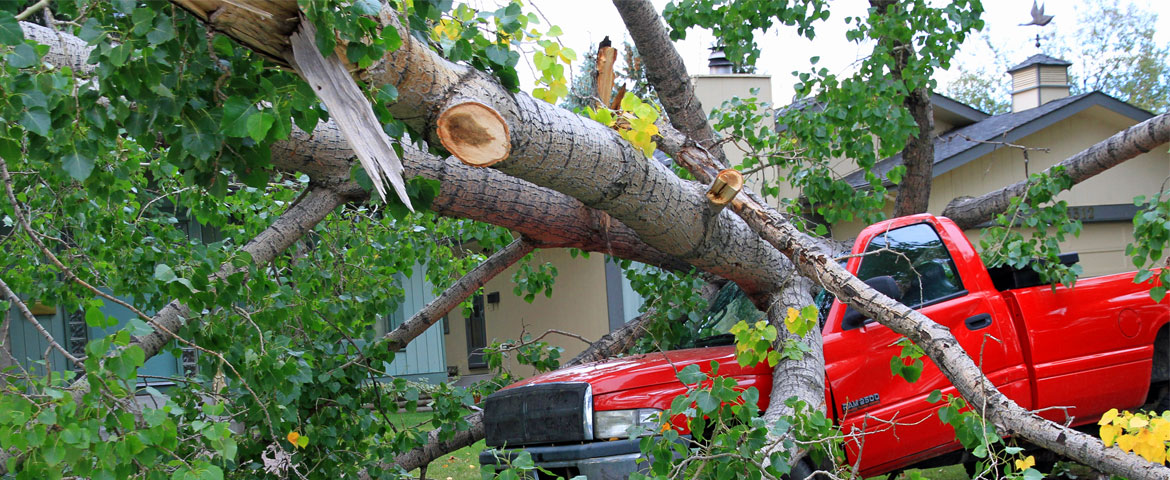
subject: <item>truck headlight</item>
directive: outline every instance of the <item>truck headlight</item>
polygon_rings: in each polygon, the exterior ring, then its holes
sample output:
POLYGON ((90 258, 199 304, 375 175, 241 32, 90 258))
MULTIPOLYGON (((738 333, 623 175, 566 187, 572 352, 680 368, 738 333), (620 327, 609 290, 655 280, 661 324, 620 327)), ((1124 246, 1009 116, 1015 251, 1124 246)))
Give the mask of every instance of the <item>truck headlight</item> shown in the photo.
POLYGON ((601 440, 612 438, 626 438, 630 427, 637 425, 653 430, 657 428, 660 410, 651 408, 640 409, 601 411, 594 412, 594 439, 601 440))

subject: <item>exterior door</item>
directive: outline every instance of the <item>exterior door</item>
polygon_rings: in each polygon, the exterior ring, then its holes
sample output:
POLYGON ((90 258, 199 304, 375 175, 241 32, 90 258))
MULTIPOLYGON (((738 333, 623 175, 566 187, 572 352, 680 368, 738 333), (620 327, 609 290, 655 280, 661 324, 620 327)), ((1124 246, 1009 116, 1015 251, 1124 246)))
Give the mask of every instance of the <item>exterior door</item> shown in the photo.
POLYGON ((471 316, 466 319, 467 347, 469 363, 469 368, 486 368, 487 364, 483 357, 483 349, 487 346, 486 339, 486 331, 484 307, 484 295, 478 294, 473 297, 473 307, 471 316))

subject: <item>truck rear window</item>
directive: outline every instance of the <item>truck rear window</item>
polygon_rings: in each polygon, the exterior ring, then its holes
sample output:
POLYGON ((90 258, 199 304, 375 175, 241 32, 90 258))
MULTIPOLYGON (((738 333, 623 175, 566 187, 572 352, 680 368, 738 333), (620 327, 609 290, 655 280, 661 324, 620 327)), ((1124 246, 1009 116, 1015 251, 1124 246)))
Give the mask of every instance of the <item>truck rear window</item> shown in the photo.
POLYGON ((935 230, 928 224, 922 223, 894 229, 874 237, 867 247, 856 277, 864 281, 877 276, 891 276, 897 284, 901 292, 900 302, 913 308, 944 298, 949 298, 964 291, 963 285, 951 256, 935 230))

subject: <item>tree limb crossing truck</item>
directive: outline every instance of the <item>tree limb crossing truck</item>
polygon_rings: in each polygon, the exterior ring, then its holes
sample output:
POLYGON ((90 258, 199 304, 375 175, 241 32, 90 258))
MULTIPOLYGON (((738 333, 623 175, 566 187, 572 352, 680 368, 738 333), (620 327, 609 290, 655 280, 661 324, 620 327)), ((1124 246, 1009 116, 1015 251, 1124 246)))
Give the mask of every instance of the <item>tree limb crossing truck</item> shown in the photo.
MULTIPOLYGON (((1092 424, 1109 408, 1132 408, 1156 401, 1160 410, 1167 408, 1167 386, 1170 376, 1169 302, 1155 303, 1148 294, 1148 285, 1134 284, 1134 272, 1080 279, 1073 288, 1042 286, 1031 271, 1000 268, 989 272, 963 232, 951 220, 926 214, 890 219, 867 228, 858 237, 845 267, 866 282, 948 328, 989 378, 1007 397, 1047 418, 1077 426, 1092 424)), ((763 364, 748 368, 738 366, 732 345, 637 355, 555 371, 514 384, 486 398, 484 417, 487 446, 528 451, 536 464, 569 477, 580 474, 592 479, 625 477, 638 468, 638 438, 623 438, 629 425, 649 422, 689 388, 676 378, 676 372, 694 363, 707 372, 712 361, 719 362, 719 374, 736 378, 741 386, 758 388, 761 408, 766 406, 772 383, 772 370, 763 364)), ((901 336, 834 299, 822 325, 826 370, 826 414, 845 431, 867 432, 845 443, 849 464, 860 462, 860 473, 867 477, 907 467, 956 462, 963 453, 951 427, 933 418, 940 405, 926 400, 932 390, 955 395, 959 393, 928 359, 920 379, 912 384, 891 375, 890 362, 900 349, 894 345, 901 336), (896 430, 881 420, 897 420, 896 430)), ((498 453, 489 449, 480 456, 481 464, 497 464, 498 453)))

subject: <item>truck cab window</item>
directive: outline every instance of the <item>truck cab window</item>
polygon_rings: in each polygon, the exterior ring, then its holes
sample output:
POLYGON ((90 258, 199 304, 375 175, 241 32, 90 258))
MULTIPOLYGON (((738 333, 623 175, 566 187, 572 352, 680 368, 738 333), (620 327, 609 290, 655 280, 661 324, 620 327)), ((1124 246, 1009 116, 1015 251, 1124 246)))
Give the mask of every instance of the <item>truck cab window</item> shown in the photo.
POLYGON ((856 276, 864 281, 876 277, 891 276, 901 292, 900 302, 911 307, 917 307, 962 295, 965 291, 952 258, 935 230, 928 224, 922 223, 890 230, 873 238, 868 246, 856 276))

